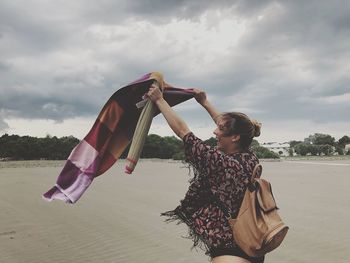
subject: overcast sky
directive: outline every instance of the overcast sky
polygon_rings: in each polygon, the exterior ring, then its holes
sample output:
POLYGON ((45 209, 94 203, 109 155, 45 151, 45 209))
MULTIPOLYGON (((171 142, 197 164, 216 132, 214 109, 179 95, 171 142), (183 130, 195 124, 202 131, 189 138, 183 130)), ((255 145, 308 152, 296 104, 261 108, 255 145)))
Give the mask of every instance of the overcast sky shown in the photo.
MULTIPOLYGON (((37 136, 54 135, 58 136, 73 135, 81 139, 86 135, 107 99, 120 87, 151 71, 162 71, 167 82, 179 87, 197 87, 205 90, 210 100, 221 111, 241 111, 263 123, 262 134, 258 142, 282 142, 294 139, 302 139, 316 132, 330 134, 338 139, 344 135, 350 135, 350 1, 311 1, 248 1, 200 0, 196 1, 134 0, 102 0, 96 1, 80 0, 34 1, 0 0, 0 136, 4 133, 37 136)), ((193 99, 174 108, 187 121, 192 131, 203 139, 209 138, 215 126, 205 112, 193 99)), ((151 131, 162 136, 174 134, 166 125, 163 116, 154 118, 151 131)))

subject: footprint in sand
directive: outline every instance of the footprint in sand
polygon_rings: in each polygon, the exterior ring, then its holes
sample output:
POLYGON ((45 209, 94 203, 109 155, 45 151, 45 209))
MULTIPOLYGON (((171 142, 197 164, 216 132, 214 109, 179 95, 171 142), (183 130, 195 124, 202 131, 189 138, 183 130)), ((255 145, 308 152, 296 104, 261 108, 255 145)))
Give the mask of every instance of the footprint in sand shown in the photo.
MULTIPOLYGON (((16 231, 9 231, 5 232, 0 232, 0 236, 6 236, 16 234, 16 231)), ((10 239, 14 239, 13 235, 11 238, 10 236, 10 239)))

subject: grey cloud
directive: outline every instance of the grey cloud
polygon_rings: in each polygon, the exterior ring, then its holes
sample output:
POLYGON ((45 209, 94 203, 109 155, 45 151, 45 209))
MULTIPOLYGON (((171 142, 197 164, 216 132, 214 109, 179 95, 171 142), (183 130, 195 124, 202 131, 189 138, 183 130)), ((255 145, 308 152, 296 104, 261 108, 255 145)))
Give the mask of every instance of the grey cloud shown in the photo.
POLYGON ((3 62, 0 61, 0 74, 4 72, 6 72, 10 70, 11 69, 11 65, 9 63, 3 62))
POLYGON ((46 8, 48 12, 54 12, 55 6, 36 5, 28 1, 25 6, 23 3, 11 1, 2 1, 0 4, 0 47, 2 51, 0 57, 23 56, 42 54, 62 48, 72 36, 75 31, 79 32, 78 25, 79 25, 78 21, 71 21, 68 19, 52 16, 44 11, 46 8))
POLYGON ((226 95, 248 92, 255 86, 265 91, 265 96, 258 96, 252 99, 253 103, 249 106, 257 112, 261 109, 266 112, 259 117, 270 119, 311 119, 319 121, 333 121, 348 120, 349 105, 341 103, 326 105, 316 98, 320 97, 325 98, 337 95, 343 95, 349 93, 348 63, 350 56, 350 50, 344 48, 350 41, 349 3, 336 4, 329 2, 309 1, 302 4, 295 2, 285 2, 279 1, 266 7, 263 19, 255 22, 244 37, 236 53, 240 53, 240 60, 234 54, 226 58, 232 61, 220 81, 226 95), (295 55, 296 61, 290 61, 296 65, 300 62, 303 68, 290 68, 290 63, 285 56, 289 54, 295 55), (310 72, 304 75, 308 77, 299 76, 299 71, 310 72), (231 92, 229 86, 233 84, 231 92), (300 100, 304 96, 307 100, 300 100))
POLYGON ((61 97, 48 97, 31 92, 15 93, 8 92, 0 98, 0 105, 5 113, 4 115, 8 118, 18 117, 32 119, 53 119, 51 120, 61 121, 67 118, 71 117, 96 114, 97 109, 88 101, 79 100, 76 97, 74 101, 68 101, 69 94, 67 94, 67 98, 61 97))
MULTIPOLYGON (((303 3, 292 1, 280 1, 270 6, 271 10, 267 14, 262 20, 256 23, 255 28, 250 36, 244 44, 249 49, 253 49, 258 46, 262 52, 272 53, 282 52, 287 50, 299 52, 311 61, 318 60, 326 60, 331 61, 335 56, 344 55, 349 56, 350 52, 345 43, 348 43, 350 39, 350 5, 345 1, 338 1, 338 4, 327 1, 308 1, 303 3)), ((314 67, 317 67, 317 63, 315 63, 314 67)))
POLYGON ((279 97, 275 100, 269 102, 272 104, 268 107, 268 118, 264 118, 277 121, 280 120, 311 120, 315 122, 322 123, 345 122, 349 122, 349 117, 348 113, 350 109, 350 106, 347 104, 334 104, 326 105, 323 103, 314 102, 310 100, 306 102, 299 102, 298 100, 287 98, 279 97), (284 109, 288 108, 288 110, 284 109))
POLYGON ((350 120, 348 112, 350 111, 350 107, 349 103, 343 100, 337 101, 327 101, 327 99, 333 96, 317 96, 311 92, 309 92, 307 86, 301 88, 301 86, 306 84, 298 83, 299 84, 286 82, 279 83, 275 87, 271 82, 271 88, 269 89, 264 88, 262 93, 266 96, 260 96, 257 94, 252 107, 257 110, 257 118, 264 120, 284 121, 311 120, 315 122, 323 123, 342 122, 350 120), (299 87, 299 91, 295 89, 293 84, 295 84, 299 87), (282 85, 282 89, 278 87, 282 85), (259 109, 262 111, 259 113, 259 109))
MULTIPOLYGON (((127 18, 133 17, 137 19, 146 19, 149 21, 165 22, 171 20, 171 18, 185 18, 192 19, 211 6, 213 6, 212 1, 163 1, 159 0, 137 1, 119 1, 105 0, 98 3, 97 2, 89 5, 85 10, 86 16, 100 22, 107 23, 115 23, 120 22, 127 18)), ((215 4, 217 5, 223 2, 228 2, 226 1, 219 1, 215 4)))
POLYGON ((57 121, 61 121, 67 118, 82 116, 96 116, 104 104, 107 100, 117 88, 113 87, 107 83, 98 71, 93 69, 86 69, 86 71, 83 66, 80 70, 75 69, 64 73, 54 73, 48 76, 42 76, 40 71, 31 75, 27 75, 19 70, 11 72, 4 77, 3 81, 0 85, 0 109, 4 112, 3 117, 10 118, 49 119, 57 121))
POLYGON ((5 122, 1 116, 0 117, 0 133, 2 131, 6 131, 9 127, 9 125, 5 122))
MULTIPOLYGON (((38 12, 37 6, 27 10, 16 2, 2 1, 0 11, 0 107, 7 117, 44 118, 60 121, 73 116, 96 116, 107 99, 117 89, 145 73, 154 70, 163 71, 167 81, 178 86, 203 88, 214 99, 213 103, 226 110, 242 107, 256 114, 258 119, 286 120, 309 119, 322 122, 348 120, 349 106, 342 102, 325 104, 320 100, 349 93, 348 62, 350 58, 350 5, 345 1, 332 2, 326 1, 218 1, 121 1, 103 0, 101 1, 75 1, 60 5, 51 3, 43 4, 40 10, 51 10, 56 9, 58 14, 51 16, 38 12), (143 48, 142 40, 121 51, 103 50, 110 39, 103 39, 94 43, 85 35, 80 35, 93 25, 109 24, 113 26, 130 23, 132 18, 156 24, 165 24, 174 19, 196 20, 207 10, 228 10, 226 15, 247 21, 247 30, 237 45, 232 48, 227 56, 216 59, 217 70, 210 72, 205 65, 198 63, 198 67, 204 72, 193 74, 182 64, 186 62, 186 51, 174 49, 176 39, 161 44, 155 49, 148 50, 145 56, 135 51, 143 48), (31 69, 31 73, 17 67, 15 59, 38 56, 39 63, 43 53, 50 54, 56 52, 73 56, 75 50, 95 55, 85 61, 103 65, 101 69, 88 69, 83 60, 81 66, 73 65, 63 70, 66 65, 53 59, 48 62, 52 72, 39 69, 36 73, 31 69)), ((202 118, 198 108, 188 111, 188 117, 199 122, 202 118)), ((128 40, 118 31, 113 43, 128 40)), ((0 127, 7 128, 6 124, 0 117, 0 127)), ((208 22, 215 26, 218 20, 208 22)))
POLYGON ((156 16, 158 15, 163 16, 167 16, 187 19, 191 19, 195 18, 199 16, 204 12, 208 10, 214 10, 231 9, 236 15, 241 16, 251 16, 256 14, 267 6, 274 1, 266 0, 262 1, 256 0, 250 0, 246 1, 242 0, 219 0, 215 1, 205 0, 190 0, 172 1, 152 0, 147 1, 137 1, 133 2, 130 6, 130 11, 134 11, 135 13, 156 16))
POLYGON ((139 1, 122 1, 105 0, 97 2, 91 2, 87 4, 82 12, 86 20, 105 23, 123 23, 123 19, 133 18, 143 20, 151 21, 155 23, 166 23, 174 19, 178 19, 197 20, 206 10, 214 10, 231 9, 238 16, 249 16, 254 15, 267 6, 271 1, 264 1, 252 0, 248 1, 238 0, 219 0, 215 1, 205 0, 188 0, 170 1, 155 0, 139 1))
POLYGON ((350 78, 347 76, 340 76, 335 78, 331 78, 328 80, 315 86, 314 88, 310 90, 310 96, 323 98, 325 97, 336 96, 345 95, 350 93, 350 86, 349 88, 350 78))

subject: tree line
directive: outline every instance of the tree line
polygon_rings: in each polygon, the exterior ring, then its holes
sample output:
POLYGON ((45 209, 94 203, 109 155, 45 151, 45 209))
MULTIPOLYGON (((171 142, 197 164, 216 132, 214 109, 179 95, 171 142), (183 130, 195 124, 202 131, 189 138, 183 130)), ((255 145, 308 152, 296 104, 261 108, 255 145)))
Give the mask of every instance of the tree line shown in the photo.
POLYGON ((296 154, 303 156, 308 155, 331 155, 335 154, 342 155, 350 155, 350 150, 346 149, 345 146, 350 143, 350 137, 346 135, 342 136, 337 142, 333 136, 326 134, 316 133, 309 136, 302 141, 290 141, 290 155, 292 155, 294 150, 296 154))
MULTIPOLYGON (((27 136, 11 135, 5 134, 0 137, 0 160, 36 160, 40 159, 53 160, 62 160, 67 159, 73 148, 78 144, 80 140, 72 136, 68 136, 59 138, 55 136, 48 136, 41 138, 27 136)), ((340 155, 346 154, 350 155, 350 150, 346 150, 345 146, 350 143, 350 137, 345 135, 337 141, 331 135, 316 133, 309 136, 302 141, 290 140, 290 147, 289 151, 291 156, 296 154, 301 156, 310 155, 332 155, 336 153, 340 155)), ((162 137, 155 134, 149 134, 147 138, 140 158, 152 158, 184 160, 183 143, 180 139, 173 136, 168 136, 162 137)), ((254 140, 251 147, 259 158, 279 158, 279 154, 275 153, 260 145, 258 141, 254 140)), ((212 137, 204 142, 211 146, 216 146, 216 138, 212 137)), ((128 146, 120 158, 126 158, 129 148, 128 146)))
POLYGON ((27 136, 11 135, 5 134, 0 137, 0 158, 4 159, 17 160, 37 160, 41 159, 54 160, 60 160, 67 159, 72 149, 79 143, 78 139, 72 136, 58 138, 55 136, 48 136, 41 138, 27 136))
MULTIPOLYGON (((0 137, 0 160, 37 160, 41 159, 50 160, 62 160, 67 159, 73 148, 78 144, 80 140, 72 136, 63 137, 59 138, 55 136, 48 136, 41 138, 27 136, 11 135, 5 134, 0 137)), ((147 136, 141 156, 141 158, 152 158, 184 160, 183 143, 180 139, 173 136, 168 136, 162 137, 155 134, 151 134, 147 136)), ((272 152, 266 148, 259 145, 257 141, 253 139, 252 148, 256 153, 259 158, 279 158, 278 154, 272 152)), ((216 146, 216 139, 212 137, 204 142, 209 145, 212 146, 216 146)), ((126 158, 130 147, 128 146, 120 158, 126 158)))

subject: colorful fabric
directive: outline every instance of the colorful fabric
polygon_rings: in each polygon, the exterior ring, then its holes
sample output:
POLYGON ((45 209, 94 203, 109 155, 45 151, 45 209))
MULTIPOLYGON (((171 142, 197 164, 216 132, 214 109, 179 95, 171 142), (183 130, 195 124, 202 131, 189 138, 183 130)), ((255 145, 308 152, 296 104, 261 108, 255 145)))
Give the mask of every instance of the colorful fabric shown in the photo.
POLYGON ((165 83, 161 74, 156 72, 148 74, 120 89, 114 93, 104 106, 90 131, 86 136, 72 151, 63 169, 59 175, 54 187, 44 194, 43 198, 49 201, 56 199, 62 200, 68 203, 75 203, 82 195, 90 185, 94 179, 106 171, 117 161, 132 139, 137 122, 142 109, 138 109, 135 105, 142 100, 143 95, 147 92, 151 84, 156 80, 163 88, 164 97, 172 107, 193 97, 193 93, 191 89, 182 89, 173 87, 165 83))
POLYGON ((208 146, 204 143, 191 132, 183 137, 186 160, 194 169, 194 178, 191 179, 189 188, 184 198, 176 209, 162 214, 168 217, 167 221, 176 221, 186 223, 189 228, 189 238, 193 239, 194 243, 194 247, 198 246, 204 250, 209 256, 213 250, 234 248, 237 246, 233 240, 232 232, 224 213, 215 202, 213 194, 223 202, 231 211, 233 216, 237 216, 251 173, 256 165, 259 161, 255 154, 251 151, 232 154, 225 154, 214 148, 208 146))

